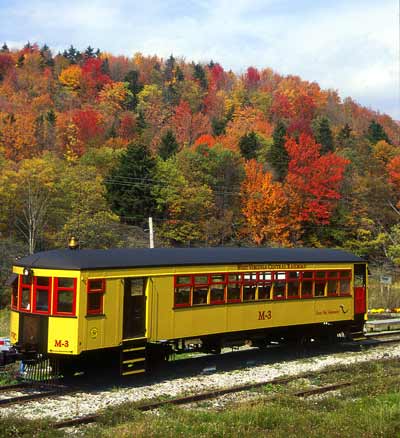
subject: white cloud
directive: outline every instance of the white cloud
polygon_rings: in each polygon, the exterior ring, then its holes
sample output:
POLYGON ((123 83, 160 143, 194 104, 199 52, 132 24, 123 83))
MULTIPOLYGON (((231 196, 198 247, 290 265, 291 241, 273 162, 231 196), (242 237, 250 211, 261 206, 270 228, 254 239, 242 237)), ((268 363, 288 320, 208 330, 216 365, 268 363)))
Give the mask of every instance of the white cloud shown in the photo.
POLYGON ((350 95, 367 106, 371 101, 380 111, 389 111, 398 117, 399 56, 398 40, 399 36, 398 7, 393 0, 336 0, 332 2, 320 2, 313 0, 197 0, 153 0, 145 2, 137 0, 95 0, 67 1, 33 0, 28 3, 17 0, 4 7, 0 1, 0 22, 7 24, 0 31, 0 40, 25 40, 45 42, 53 47, 75 45, 81 48, 91 45, 109 51, 131 55, 135 52, 166 57, 170 55, 183 56, 188 60, 205 61, 212 59, 219 62, 227 69, 242 73, 248 66, 271 67, 283 74, 297 74, 305 79, 318 81, 321 86, 338 89, 343 97, 350 95))

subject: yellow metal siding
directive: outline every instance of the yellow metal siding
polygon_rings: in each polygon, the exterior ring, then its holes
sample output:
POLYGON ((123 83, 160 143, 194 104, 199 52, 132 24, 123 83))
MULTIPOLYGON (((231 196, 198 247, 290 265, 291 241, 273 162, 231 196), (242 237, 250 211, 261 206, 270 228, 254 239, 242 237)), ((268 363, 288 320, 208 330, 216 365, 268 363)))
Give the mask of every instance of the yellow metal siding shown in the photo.
MULTIPOLYGON (((350 320, 354 318, 354 296, 328 297, 274 301, 260 301, 232 304, 197 306, 174 309, 174 276, 169 276, 153 278, 153 300, 150 312, 149 339, 153 341, 211 334, 282 326, 350 320)), ((180 268, 179 273, 188 273, 192 274, 201 273, 245 271, 237 266, 213 267, 194 267, 180 268)), ((309 264, 299 270, 352 270, 352 265, 336 264, 309 264)), ((256 268, 248 271, 256 271, 261 269, 256 268)), ((283 267, 279 267, 280 270, 288 270, 283 267)), ((350 286, 353 291, 353 279, 350 286)))
POLYGON ((106 279, 105 293, 103 299, 103 315, 87 315, 87 283, 88 279, 101 278, 106 278, 106 273, 99 273, 86 273, 83 277, 81 285, 82 294, 81 295, 81 300, 79 304, 81 318, 80 319, 79 342, 81 351, 112 347, 119 345, 122 337, 122 317, 123 283, 122 279, 113 278, 111 279, 106 279))
POLYGON ((78 318, 62 317, 49 317, 48 332, 48 353, 55 353, 70 354, 74 355, 78 354, 78 318))
POLYGON ((15 311, 11 311, 10 314, 10 340, 13 344, 19 341, 19 313, 15 311))

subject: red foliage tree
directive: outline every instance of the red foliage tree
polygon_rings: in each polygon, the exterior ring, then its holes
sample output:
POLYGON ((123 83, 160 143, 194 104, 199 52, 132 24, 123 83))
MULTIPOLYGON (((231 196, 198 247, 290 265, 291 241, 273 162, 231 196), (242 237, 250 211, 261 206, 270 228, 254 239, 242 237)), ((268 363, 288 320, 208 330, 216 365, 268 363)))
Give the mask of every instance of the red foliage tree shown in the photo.
POLYGON ((325 224, 329 223, 330 218, 340 197, 339 191, 346 165, 349 164, 347 160, 332 153, 320 156, 320 145, 310 136, 305 134, 301 134, 298 143, 293 139, 288 139, 285 145, 290 159, 288 173, 286 179, 287 192, 290 193, 291 201, 289 204, 292 216, 297 216, 299 220, 310 223, 319 224, 325 224))
POLYGON ((103 62, 100 58, 87 58, 82 66, 82 75, 83 89, 84 93, 88 96, 92 96, 102 89, 105 84, 112 82, 109 76, 103 72, 102 68, 103 62))
POLYGON ((189 145, 193 143, 193 141, 201 135, 211 133, 211 127, 209 119, 203 113, 197 113, 193 114, 188 103, 182 100, 175 110, 175 113, 172 118, 173 129, 178 143, 189 145))
POLYGON ((257 69, 253 67, 249 67, 245 75, 245 83, 248 89, 249 88, 255 88, 258 84, 260 80, 260 75, 257 69))
POLYGON ((100 137, 104 134, 103 118, 100 112, 92 108, 88 107, 89 108, 75 110, 72 115, 72 120, 78 130, 78 137, 81 142, 85 144, 89 142, 98 141, 100 137))

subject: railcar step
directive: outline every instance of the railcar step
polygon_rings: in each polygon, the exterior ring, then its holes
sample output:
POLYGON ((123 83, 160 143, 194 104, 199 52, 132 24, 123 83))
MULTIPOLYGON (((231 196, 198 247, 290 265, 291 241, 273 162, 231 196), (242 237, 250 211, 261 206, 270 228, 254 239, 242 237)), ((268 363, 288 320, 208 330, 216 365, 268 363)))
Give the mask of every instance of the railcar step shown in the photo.
POLYGON ((123 340, 120 352, 120 374, 123 376, 128 376, 147 372, 146 371, 146 350, 147 338, 139 338, 137 339, 127 339, 123 340))

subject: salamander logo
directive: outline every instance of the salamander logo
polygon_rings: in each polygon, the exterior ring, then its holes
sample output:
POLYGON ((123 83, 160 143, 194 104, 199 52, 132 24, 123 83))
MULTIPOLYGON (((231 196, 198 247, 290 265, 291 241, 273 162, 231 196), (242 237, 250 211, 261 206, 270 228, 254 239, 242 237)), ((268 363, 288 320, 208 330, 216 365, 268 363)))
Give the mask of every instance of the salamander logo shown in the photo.
POLYGON ((341 305, 339 306, 343 313, 345 314, 348 312, 348 308, 346 311, 344 305, 341 305))
POLYGON ((272 314, 270 310, 268 311, 263 310, 258 312, 258 320, 264 320, 268 319, 268 320, 272 318, 272 314))

